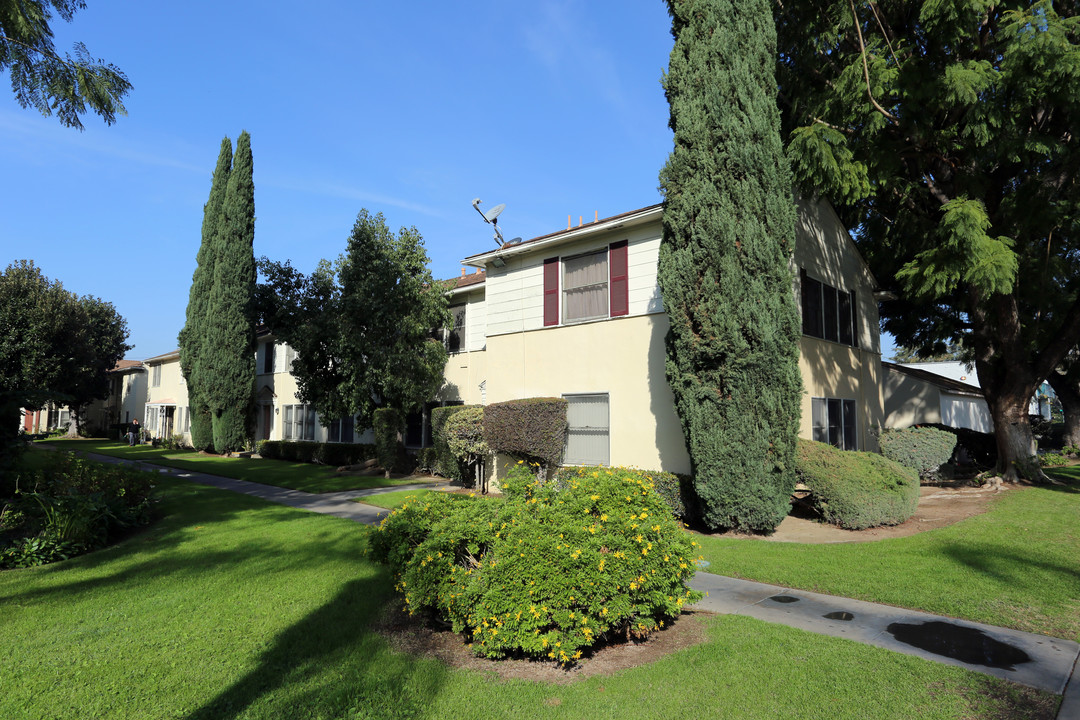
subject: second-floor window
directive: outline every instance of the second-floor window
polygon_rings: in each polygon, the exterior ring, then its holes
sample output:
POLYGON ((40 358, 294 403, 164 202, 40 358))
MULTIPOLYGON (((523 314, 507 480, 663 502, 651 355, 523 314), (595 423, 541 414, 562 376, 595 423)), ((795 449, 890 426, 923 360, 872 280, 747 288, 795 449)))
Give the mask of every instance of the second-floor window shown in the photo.
POLYGON ((543 304, 544 326, 551 326, 628 315, 628 245, 627 241, 620 241, 597 251, 563 258, 551 258, 543 262, 543 304))
POLYGON ((264 352, 263 373, 274 373, 275 344, 272 340, 264 344, 264 352))
POLYGON ((448 351, 452 353, 464 351, 466 348, 465 327, 466 329, 466 304, 454 305, 449 308, 452 317, 451 326, 445 333, 445 343, 448 351))
POLYGON ((856 297, 854 291, 843 291, 808 276, 804 268, 800 275, 802 307, 803 334, 851 346, 857 347, 856 297))
POLYGON ((161 365, 154 365, 152 369, 151 378, 151 387, 159 387, 161 383, 161 365))

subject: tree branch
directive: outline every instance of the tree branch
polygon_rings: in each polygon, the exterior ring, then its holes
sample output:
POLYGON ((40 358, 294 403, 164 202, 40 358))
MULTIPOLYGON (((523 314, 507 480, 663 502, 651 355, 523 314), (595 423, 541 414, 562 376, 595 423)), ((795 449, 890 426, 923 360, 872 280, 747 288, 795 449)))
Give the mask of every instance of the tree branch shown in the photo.
POLYGON ((870 80, 867 58, 867 53, 854 3, 854 0, 849 0, 849 5, 852 13, 853 23, 857 34, 865 79, 868 98, 875 109, 887 119, 895 124, 898 122, 897 118, 880 105, 873 96, 870 80))

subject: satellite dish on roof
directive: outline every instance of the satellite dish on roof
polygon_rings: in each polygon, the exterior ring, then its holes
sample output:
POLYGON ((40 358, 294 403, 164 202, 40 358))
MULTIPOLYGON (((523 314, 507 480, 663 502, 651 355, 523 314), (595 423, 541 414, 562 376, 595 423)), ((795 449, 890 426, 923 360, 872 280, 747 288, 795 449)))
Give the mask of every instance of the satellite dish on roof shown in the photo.
MULTIPOLYGON (((485 223, 494 225, 494 239, 500 248, 504 247, 507 243, 503 240, 503 236, 498 227, 497 220, 499 216, 506 208, 506 204, 498 204, 485 213, 478 206, 483 202, 478 198, 474 198, 471 204, 484 219, 485 223)), ((519 237, 516 242, 521 242, 519 237)))
POLYGON ((521 237, 516 237, 504 243, 502 247, 511 247, 519 244, 523 241, 521 237))

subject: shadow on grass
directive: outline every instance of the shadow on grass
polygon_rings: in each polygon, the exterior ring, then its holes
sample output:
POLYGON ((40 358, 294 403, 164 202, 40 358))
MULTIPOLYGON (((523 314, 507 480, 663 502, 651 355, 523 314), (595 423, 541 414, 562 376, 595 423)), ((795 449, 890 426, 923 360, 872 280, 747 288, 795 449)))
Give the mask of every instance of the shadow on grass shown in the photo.
MULTIPOLYGON (((132 534, 117 544, 69 560, 33 569, 41 581, 32 589, 0 596, 0 601, 37 601, 60 595, 78 594, 122 585, 151 585, 165 578, 178 583, 214 568, 233 566, 251 569, 263 564, 271 565, 279 560, 273 549, 257 542, 249 542, 219 551, 199 550, 197 554, 183 552, 182 545, 195 539, 195 533, 252 512, 252 523, 271 523, 279 525, 304 521, 305 517, 294 509, 227 491, 162 477, 159 486, 164 499, 156 510, 157 520, 150 526, 132 534), (111 566, 120 566, 117 571, 105 571, 111 566), (68 580, 73 575, 81 579, 68 580)), ((332 557, 335 550, 322 548, 319 553, 320 558, 332 557)), ((299 563, 309 559, 300 553, 295 559, 299 563)))
POLYGON ((278 635, 258 659, 256 667, 232 685, 187 716, 185 720, 225 720, 245 715, 253 705, 266 704, 252 715, 282 716, 283 712, 315 717, 414 718, 437 695, 445 681, 448 670, 440 664, 420 661, 394 653, 370 630, 369 623, 387 600, 385 583, 355 580, 346 583, 332 600, 278 635))

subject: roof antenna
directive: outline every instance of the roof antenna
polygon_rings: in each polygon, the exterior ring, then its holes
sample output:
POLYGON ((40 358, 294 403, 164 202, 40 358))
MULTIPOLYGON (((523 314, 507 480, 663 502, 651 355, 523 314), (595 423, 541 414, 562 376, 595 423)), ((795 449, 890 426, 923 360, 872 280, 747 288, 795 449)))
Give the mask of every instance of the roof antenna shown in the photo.
POLYGON ((471 204, 484 219, 485 222, 493 225, 494 229, 494 239, 500 248, 516 245, 521 242, 521 238, 514 238, 509 241, 505 241, 502 234, 497 225, 497 218, 506 209, 506 204, 498 204, 485 213, 478 207, 482 202, 480 198, 475 198, 471 204))

